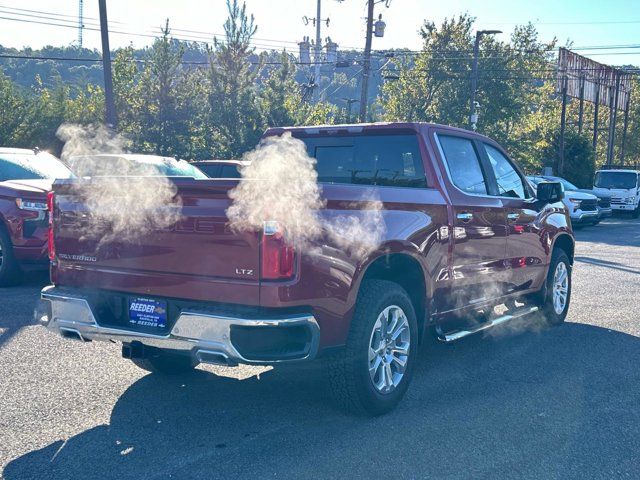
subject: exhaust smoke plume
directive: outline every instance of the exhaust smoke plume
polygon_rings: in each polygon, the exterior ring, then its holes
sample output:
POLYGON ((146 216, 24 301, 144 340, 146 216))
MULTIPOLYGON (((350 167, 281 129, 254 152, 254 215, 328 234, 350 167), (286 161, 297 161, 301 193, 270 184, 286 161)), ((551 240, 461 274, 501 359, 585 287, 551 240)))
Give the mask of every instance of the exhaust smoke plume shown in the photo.
POLYGON ((262 229, 265 221, 275 221, 284 229, 283 234, 288 242, 308 254, 313 254, 319 240, 326 239, 352 256, 362 257, 377 248, 385 232, 385 227, 381 211, 382 205, 374 191, 367 192, 359 202, 353 202, 345 211, 320 211, 325 204, 322 198, 315 168, 316 160, 308 155, 305 144, 301 141, 292 137, 289 132, 279 137, 265 138, 256 149, 244 156, 250 163, 241 170, 242 178, 237 187, 229 193, 233 202, 227 211, 230 226, 237 231, 262 229))
POLYGON ((174 199, 177 189, 171 181, 162 175, 159 169, 152 164, 133 162, 117 155, 126 152, 127 141, 124 137, 112 133, 103 126, 82 127, 77 125, 64 124, 57 130, 57 136, 65 142, 62 153, 62 160, 69 164, 76 174, 81 177, 88 176, 93 177, 74 183, 75 194, 79 196, 88 211, 87 222, 84 226, 83 239, 99 239, 98 247, 109 240, 130 243, 155 230, 169 227, 180 219, 180 204, 174 199))
POLYGON ((287 228, 285 234, 288 241, 298 246, 307 244, 322 233, 317 211, 323 206, 315 168, 315 159, 308 157, 304 143, 287 134, 280 137, 270 137, 263 140, 257 148, 245 155, 244 159, 251 162, 241 169, 242 178, 238 186, 229 193, 233 203, 226 212, 233 230, 261 230, 265 221, 274 221, 287 228))

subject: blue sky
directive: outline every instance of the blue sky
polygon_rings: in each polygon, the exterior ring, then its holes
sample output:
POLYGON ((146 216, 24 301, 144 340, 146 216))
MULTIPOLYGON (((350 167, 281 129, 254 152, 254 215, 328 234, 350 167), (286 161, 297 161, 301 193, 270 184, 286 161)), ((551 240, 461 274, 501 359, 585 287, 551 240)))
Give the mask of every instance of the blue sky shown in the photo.
MULTIPOLYGON (((385 39, 374 38, 374 48, 406 47, 420 49, 418 30, 425 18, 440 23, 444 18, 467 12, 477 18, 477 29, 503 29, 502 38, 506 38, 515 25, 533 21, 544 41, 557 37, 561 44, 571 39, 576 47, 607 45, 640 45, 640 0, 552 0, 523 1, 513 0, 448 0, 444 2, 429 0, 391 0, 389 9, 377 4, 376 14, 381 13, 387 24, 385 39)), ((164 19, 169 18, 177 36, 194 35, 199 38, 208 38, 210 33, 220 33, 226 14, 225 0, 107 0, 111 29, 138 35, 112 33, 111 40, 112 47, 129 45, 141 46, 150 43, 152 39, 145 36, 157 32, 164 19), (192 30, 204 33, 190 34, 176 29, 192 30)), ((247 0, 247 9, 255 15, 258 31, 255 42, 260 48, 297 49, 296 44, 304 35, 314 36, 313 27, 303 25, 302 16, 315 17, 316 0, 247 0)), ((342 47, 364 48, 365 0, 323 0, 323 18, 330 17, 330 26, 323 29, 323 37, 329 36, 342 47)), ((16 47, 70 44, 75 41, 78 32, 73 28, 57 27, 0 19, 0 45, 16 47)), ((47 17, 71 27, 78 9, 78 0, 0 0, 0 16, 48 22, 47 17), (56 13, 52 15, 31 12, 32 17, 19 17, 11 13, 16 8, 56 13)), ((583 54, 603 63, 640 65, 640 48, 602 50, 578 50, 583 54)), ((97 0, 85 0, 85 23, 90 29, 98 16, 97 0)), ((99 32, 84 30, 84 45, 90 47, 100 47, 99 32)))

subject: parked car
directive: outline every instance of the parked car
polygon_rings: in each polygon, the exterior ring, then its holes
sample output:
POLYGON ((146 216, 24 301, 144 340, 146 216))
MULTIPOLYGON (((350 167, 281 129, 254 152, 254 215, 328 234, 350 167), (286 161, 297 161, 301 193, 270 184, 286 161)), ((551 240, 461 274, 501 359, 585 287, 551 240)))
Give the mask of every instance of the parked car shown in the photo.
POLYGON ((27 149, 0 148, 0 287, 15 284, 21 277, 22 271, 37 268, 44 268, 48 267, 47 238, 46 197, 54 178, 69 178, 73 175, 66 166, 51 154, 27 149))
MULTIPOLYGON (((200 362, 225 365, 300 362, 323 358, 333 399, 349 411, 373 415, 388 412, 403 398, 417 363, 418 345, 426 333, 433 331, 442 342, 451 342, 538 311, 551 326, 563 323, 570 303, 574 242, 569 215, 562 202, 563 192, 560 183, 540 183, 535 196, 523 173, 497 142, 473 132, 434 124, 409 123, 268 129, 266 138, 288 133, 303 142, 315 159, 324 205, 317 213, 324 222, 340 217, 345 225, 375 209, 382 223, 380 243, 361 255, 344 246, 344 236, 319 235, 308 249, 287 243, 281 225, 267 221, 259 231, 238 231, 228 227, 229 192, 236 182, 172 178, 181 201, 182 223, 194 226, 188 229, 165 229, 142 236, 131 247, 99 238, 81 240, 84 204, 75 180, 56 181, 51 195, 52 241, 51 285, 43 289, 36 316, 42 324, 66 338, 84 341, 109 340, 123 343, 123 356, 145 369, 162 373, 185 372, 200 362), (507 312, 493 308, 505 303, 507 312), (371 195, 380 200, 372 205, 371 195)), ((270 192, 269 202, 278 201, 270 192)))
POLYGON ((548 181, 557 182, 562 184, 566 192, 582 192, 597 196, 598 202, 597 206, 598 212, 598 220, 608 218, 612 216, 611 197, 610 193, 603 191, 596 191, 592 189, 583 189, 579 188, 567 180, 561 177, 545 175, 540 176, 548 181))
POLYGON ((197 161, 190 163, 199 169, 210 178, 222 178, 237 179, 241 178, 240 168, 249 162, 239 160, 206 160, 202 161, 197 161))
MULTIPOLYGON (((594 195, 574 190, 565 190, 564 200, 563 201, 569 213, 571 220, 572 226, 594 225, 600 222, 600 218, 598 208, 598 198, 594 195)), ((528 176, 527 178, 536 186, 549 181, 547 178, 540 176, 528 176)), ((563 183, 559 181, 563 186, 565 188, 563 183)))
POLYGON ((154 155, 140 154, 95 154, 87 155, 72 156, 67 161, 69 166, 76 176, 81 177, 106 176, 168 176, 201 178, 207 178, 205 174, 185 160, 177 160, 173 158, 154 155))
POLYGON ((611 195, 611 205, 614 210, 619 211, 630 212, 634 218, 640 217, 640 170, 622 169, 612 169, 610 170, 600 170, 596 172, 594 186, 594 193, 607 193, 611 195))

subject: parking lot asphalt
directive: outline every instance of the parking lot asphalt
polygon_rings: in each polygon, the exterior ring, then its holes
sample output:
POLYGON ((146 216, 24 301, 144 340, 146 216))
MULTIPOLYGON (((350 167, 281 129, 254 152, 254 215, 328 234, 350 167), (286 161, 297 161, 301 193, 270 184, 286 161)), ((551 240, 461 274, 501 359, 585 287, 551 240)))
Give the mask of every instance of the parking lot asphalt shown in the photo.
POLYGON ((0 477, 8 480, 47 479, 276 478, 582 478, 639 478, 640 472, 640 221, 618 216, 578 231, 572 303, 566 325, 547 329, 530 319, 449 345, 427 343, 405 400, 391 414, 373 419, 348 416, 332 408, 326 399, 319 370, 313 366, 277 368, 242 367, 235 369, 199 367, 194 374, 180 378, 165 378, 144 372, 120 356, 119 346, 105 343, 82 344, 57 338, 32 322, 32 309, 47 276, 39 274, 22 286, 0 290, 0 477))

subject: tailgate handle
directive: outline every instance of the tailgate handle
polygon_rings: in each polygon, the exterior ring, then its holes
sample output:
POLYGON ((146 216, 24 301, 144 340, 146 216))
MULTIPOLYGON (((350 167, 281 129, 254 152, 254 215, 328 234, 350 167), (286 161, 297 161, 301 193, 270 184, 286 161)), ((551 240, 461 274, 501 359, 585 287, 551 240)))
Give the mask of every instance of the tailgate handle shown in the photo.
POLYGON ((462 213, 458 213, 457 215, 457 219, 462 221, 464 222, 468 222, 473 218, 473 214, 468 212, 464 212, 462 213))

